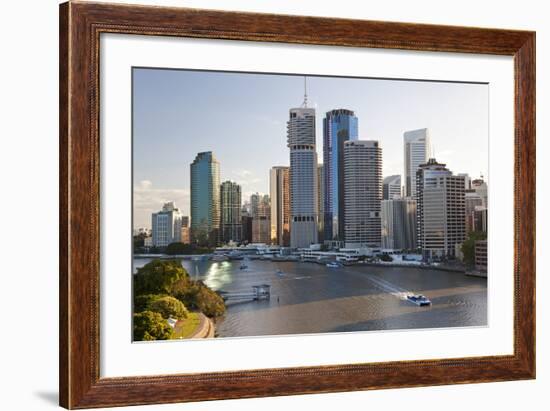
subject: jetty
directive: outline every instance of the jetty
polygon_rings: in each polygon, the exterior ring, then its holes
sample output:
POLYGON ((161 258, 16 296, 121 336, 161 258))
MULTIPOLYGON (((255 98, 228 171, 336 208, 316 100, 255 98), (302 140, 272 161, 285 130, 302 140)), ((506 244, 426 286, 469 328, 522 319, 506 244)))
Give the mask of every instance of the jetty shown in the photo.
POLYGON ((259 285, 254 285, 250 291, 246 290, 240 291, 226 291, 220 290, 218 292, 224 301, 247 300, 251 300, 255 301, 260 300, 270 300, 270 284, 261 284, 259 285))

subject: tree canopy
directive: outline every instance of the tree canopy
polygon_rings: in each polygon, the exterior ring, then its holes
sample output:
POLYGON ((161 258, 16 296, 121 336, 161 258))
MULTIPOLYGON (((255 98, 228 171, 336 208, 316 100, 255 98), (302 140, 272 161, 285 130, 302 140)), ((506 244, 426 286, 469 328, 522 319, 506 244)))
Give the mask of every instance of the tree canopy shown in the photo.
POLYGON ((201 281, 180 281, 174 286, 173 294, 189 308, 198 310, 210 317, 215 317, 223 315, 225 311, 225 304, 220 295, 210 289, 201 281))
POLYGON ((487 238, 487 234, 485 232, 477 231, 472 231, 462 245, 461 249, 464 257, 464 261, 466 264, 473 265, 475 261, 475 242, 479 240, 484 240, 487 238))
POLYGON ((177 281, 188 278, 188 274, 182 267, 180 262, 175 260, 164 260, 156 259, 137 270, 137 274, 133 275, 134 281, 134 291, 135 295, 152 294, 170 294, 173 286, 177 281))
POLYGON ((162 316, 161 314, 150 311, 145 311, 134 314, 133 318, 134 326, 134 341, 168 340, 172 336, 173 330, 172 328, 162 316))
POLYGON ((148 309, 154 312, 161 314, 163 318, 167 319, 171 317, 172 318, 181 320, 188 317, 188 312, 184 304, 179 300, 173 297, 169 296, 165 296, 160 298, 155 299, 148 304, 148 309))
POLYGON ((186 244, 179 242, 174 243, 170 243, 166 248, 165 252, 169 255, 183 255, 200 254, 204 254, 211 253, 212 249, 191 244, 186 244))

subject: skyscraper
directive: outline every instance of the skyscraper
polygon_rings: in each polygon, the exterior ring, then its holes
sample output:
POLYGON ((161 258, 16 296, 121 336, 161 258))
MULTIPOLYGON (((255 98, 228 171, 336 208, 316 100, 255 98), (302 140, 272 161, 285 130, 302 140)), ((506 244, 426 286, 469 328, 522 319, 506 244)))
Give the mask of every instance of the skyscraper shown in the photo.
POLYGON ((225 244, 231 241, 238 243, 242 241, 241 203, 241 188, 237 183, 230 181, 226 181, 221 184, 220 189, 221 219, 221 234, 222 240, 225 244))
POLYGON ((392 176, 385 177, 383 181, 383 200, 390 200, 397 196, 397 197, 401 197, 401 175, 390 175, 392 176))
POLYGON ((346 248, 379 247, 381 243, 381 220, 380 211, 382 196, 382 150, 377 141, 371 141, 358 140, 344 142, 344 180, 345 200, 344 209, 345 225, 344 236, 346 248))
POLYGON ((323 120, 323 154, 324 176, 324 216, 320 216, 324 221, 324 240, 335 241, 342 241, 344 237, 344 197, 345 193, 344 186, 344 172, 343 168, 344 144, 347 141, 354 141, 358 139, 358 120, 353 111, 345 109, 336 109, 326 113, 326 117, 323 120))
POLYGON ((465 190, 468 190, 472 189, 472 180, 470 176, 466 173, 459 173, 458 176, 463 176, 465 181, 465 190))
POLYGON ((242 235, 242 241, 246 243, 252 243, 252 216, 250 210, 250 205, 249 201, 245 201, 241 209, 241 213, 242 235))
POLYGON ((483 202, 483 206, 487 207, 488 205, 488 188, 487 184, 483 179, 483 177, 480 177, 480 178, 472 180, 471 184, 471 188, 482 198, 483 202))
POLYGON ((404 132, 404 158, 405 196, 416 198, 416 173, 420 165, 426 163, 429 157, 431 148, 430 143, 430 138, 428 130, 426 128, 404 132))
POLYGON ((482 198, 475 190, 471 189, 465 191, 465 229, 467 234, 475 230, 475 213, 476 207, 482 207, 484 203, 482 198))
POLYGON ((381 206, 382 247, 388 249, 405 250, 412 250, 416 249, 416 201, 411 198, 394 198, 390 200, 382 200, 381 206))
POLYGON ((290 109, 287 125, 287 145, 290 150, 290 226, 291 236, 290 243, 293 248, 307 247, 311 244, 318 242, 317 167, 317 160, 315 130, 315 109, 307 107, 307 95, 306 93, 302 107, 290 109))
POLYGON ((198 153, 194 161, 190 166, 191 174, 191 228, 192 242, 201 245, 208 245, 212 246, 217 244, 219 240, 220 212, 220 165, 211 151, 198 153))
POLYGON ((270 244, 271 240, 271 224, 270 219, 271 215, 269 195, 261 195, 256 193, 251 196, 252 222, 252 243, 259 243, 270 244))
POLYGON ((270 171, 270 186, 271 208, 271 243, 282 246, 290 246, 290 196, 289 173, 289 167, 283 166, 277 167, 272 167, 270 171))
POLYGON ((317 168, 317 195, 318 213, 317 211, 318 219, 318 238, 319 242, 322 242, 324 238, 324 191, 325 193, 324 186, 324 164, 319 164, 317 168))
POLYGON ((465 242, 465 188, 464 176, 453 175, 451 171, 431 157, 426 164, 420 165, 417 175, 417 197, 418 245, 422 249, 423 257, 426 259, 455 257, 456 245, 465 242))
POLYGON ((163 205, 161 211, 152 214, 152 245, 156 247, 167 247, 170 243, 181 242, 182 219, 182 215, 179 209, 175 206, 174 202, 168 202, 163 205))

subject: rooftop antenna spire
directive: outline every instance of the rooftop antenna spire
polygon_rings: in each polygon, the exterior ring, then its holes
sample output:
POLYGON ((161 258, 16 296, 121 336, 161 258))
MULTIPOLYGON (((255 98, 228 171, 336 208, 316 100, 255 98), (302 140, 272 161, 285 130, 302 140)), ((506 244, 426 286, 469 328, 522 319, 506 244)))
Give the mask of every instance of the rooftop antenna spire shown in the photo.
POLYGON ((308 77, 304 76, 304 100, 302 106, 305 108, 307 108, 307 78, 308 77))

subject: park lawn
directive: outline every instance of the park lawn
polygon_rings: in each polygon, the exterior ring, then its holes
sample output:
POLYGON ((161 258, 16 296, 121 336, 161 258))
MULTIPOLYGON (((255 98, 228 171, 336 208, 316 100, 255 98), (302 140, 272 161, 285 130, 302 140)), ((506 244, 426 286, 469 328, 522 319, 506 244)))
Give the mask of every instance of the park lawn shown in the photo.
POLYGON ((187 318, 178 322, 174 328, 174 333, 173 331, 172 339, 178 339, 187 338, 192 335, 200 324, 201 320, 200 313, 190 312, 187 318))

